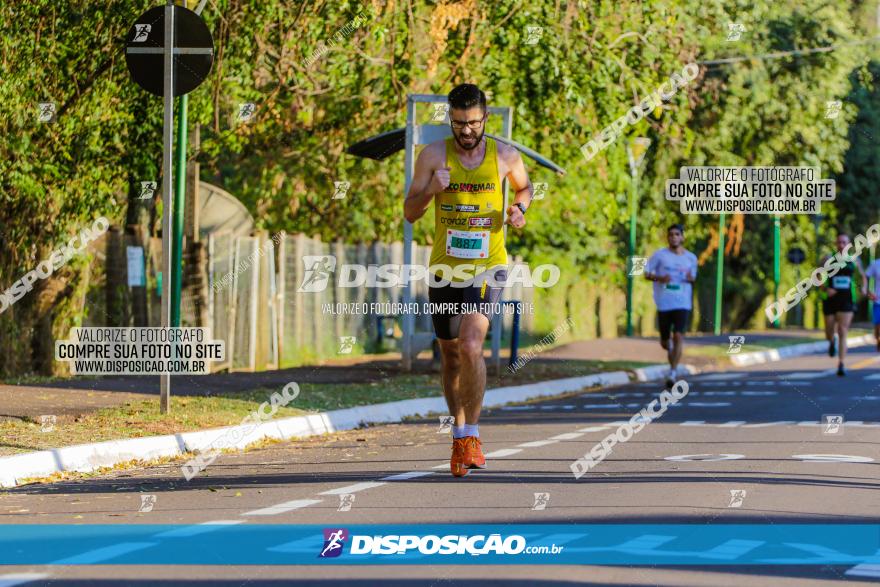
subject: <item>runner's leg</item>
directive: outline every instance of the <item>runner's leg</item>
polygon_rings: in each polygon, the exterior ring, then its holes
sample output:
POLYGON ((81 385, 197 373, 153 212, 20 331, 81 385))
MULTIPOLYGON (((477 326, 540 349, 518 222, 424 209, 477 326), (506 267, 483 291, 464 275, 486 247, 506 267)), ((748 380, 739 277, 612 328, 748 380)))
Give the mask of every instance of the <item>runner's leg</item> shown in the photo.
POLYGON ((835 313, 828 314, 824 314, 825 332, 826 339, 829 343, 829 356, 834 357, 836 353, 835 342, 834 340, 836 329, 835 313))
POLYGON ((672 336, 672 346, 670 350, 670 362, 672 370, 676 374, 674 378, 677 380, 677 368, 683 354, 684 336, 689 316, 689 311, 685 310, 676 310, 672 312, 672 325, 674 329, 672 336))
POLYGON ((459 399, 460 393, 460 377, 461 361, 459 349, 459 339, 449 340, 438 339, 440 345, 442 366, 441 383, 449 412, 455 419, 454 426, 459 427, 463 426, 466 420, 462 403, 459 399))
POLYGON ((853 312, 838 312, 836 315, 835 320, 837 324, 837 328, 839 352, 839 365, 843 365, 847 350, 847 333, 851 322, 853 318, 853 312))
POLYGON ((463 315, 459 333, 459 352, 461 363, 459 382, 459 397, 466 424, 473 425, 478 424, 486 385, 486 368, 483 353, 483 345, 489 326, 489 320, 485 315, 476 313, 463 315))

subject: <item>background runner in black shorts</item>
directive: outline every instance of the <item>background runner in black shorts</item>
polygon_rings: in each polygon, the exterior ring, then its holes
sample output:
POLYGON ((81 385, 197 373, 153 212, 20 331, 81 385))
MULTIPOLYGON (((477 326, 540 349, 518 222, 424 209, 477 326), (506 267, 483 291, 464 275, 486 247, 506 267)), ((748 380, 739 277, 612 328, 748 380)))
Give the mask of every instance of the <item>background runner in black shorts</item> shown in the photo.
POLYGON ((683 334, 686 330, 690 312, 689 310, 681 309, 665 311, 658 312, 658 317, 660 336, 662 340, 669 340, 671 331, 683 334))

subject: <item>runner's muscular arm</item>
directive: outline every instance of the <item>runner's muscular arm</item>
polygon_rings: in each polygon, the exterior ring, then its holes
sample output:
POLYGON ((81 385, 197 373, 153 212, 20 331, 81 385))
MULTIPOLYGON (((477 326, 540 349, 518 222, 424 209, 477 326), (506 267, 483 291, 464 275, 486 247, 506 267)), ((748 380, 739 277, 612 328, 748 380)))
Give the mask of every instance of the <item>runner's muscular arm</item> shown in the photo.
POLYGON ((433 144, 425 148, 419 155, 416 162, 414 172, 409 191, 404 203, 404 217, 412 224, 424 215, 435 194, 443 191, 449 184, 449 168, 444 167, 445 147, 442 151, 433 144))
POLYGON ((515 205, 520 202, 527 210, 530 205, 533 194, 533 189, 520 154, 516 148, 497 142, 505 169, 505 177, 509 180, 510 184, 515 191, 514 197, 507 210, 508 222, 516 228, 520 228, 525 225, 525 220, 521 211, 515 205))
POLYGON ((867 275, 860 258, 856 257, 855 262, 860 275, 862 284, 861 291, 862 295, 866 295, 868 287, 868 279, 867 275))

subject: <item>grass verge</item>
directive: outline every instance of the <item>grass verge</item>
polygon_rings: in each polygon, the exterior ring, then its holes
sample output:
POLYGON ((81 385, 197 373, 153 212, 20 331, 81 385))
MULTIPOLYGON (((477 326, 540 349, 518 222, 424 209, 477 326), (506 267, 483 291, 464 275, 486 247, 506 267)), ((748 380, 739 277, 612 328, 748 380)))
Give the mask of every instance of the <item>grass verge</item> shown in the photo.
MULTIPOLYGON (((246 392, 228 393, 205 397, 181 396, 173 398, 171 414, 160 414, 157 399, 139 400, 77 416, 58 416, 52 430, 45 430, 39 421, 28 418, 0 421, 0 456, 80 444, 178 433, 239 424, 243 418, 267 401, 274 390, 257 389, 246 392)), ((390 375, 376 382, 330 384, 303 383, 298 397, 289 405, 278 409, 275 419, 364 405, 417 398, 442 396, 438 373, 390 375)), ((630 370, 648 363, 617 361, 561 361, 535 359, 513 374, 504 369, 501 375, 488 375, 488 387, 493 388, 616 370, 630 370)))

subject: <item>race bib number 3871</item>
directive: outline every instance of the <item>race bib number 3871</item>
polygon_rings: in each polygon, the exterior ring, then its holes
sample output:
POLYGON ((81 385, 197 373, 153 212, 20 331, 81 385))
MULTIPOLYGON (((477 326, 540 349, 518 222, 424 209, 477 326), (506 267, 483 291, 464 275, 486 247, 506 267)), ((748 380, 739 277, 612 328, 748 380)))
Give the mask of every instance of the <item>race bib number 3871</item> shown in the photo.
POLYGON ((473 259, 486 258, 488 255, 489 239, 489 232, 447 230, 446 253, 450 256, 463 259, 473 259))

